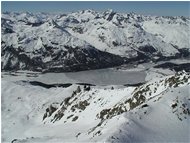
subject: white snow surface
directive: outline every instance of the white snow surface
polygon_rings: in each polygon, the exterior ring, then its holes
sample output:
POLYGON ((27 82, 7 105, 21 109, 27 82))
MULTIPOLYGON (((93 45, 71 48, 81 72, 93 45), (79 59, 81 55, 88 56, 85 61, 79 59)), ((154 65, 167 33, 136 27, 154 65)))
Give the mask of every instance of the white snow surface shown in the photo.
POLYGON ((189 96, 190 90, 190 75, 185 73, 159 77, 150 80, 146 83, 138 87, 114 86, 91 86, 90 91, 85 91, 83 85, 80 85, 81 91, 76 93, 69 101, 68 107, 66 103, 61 104, 64 99, 72 96, 73 91, 75 91, 79 85, 74 84, 66 88, 62 88, 60 87, 47 89, 39 86, 35 86, 19 81, 7 81, 6 78, 2 78, 2 142, 10 142, 13 140, 16 142, 75 142, 155 142, 189 142, 190 126, 189 121, 190 100, 189 96), (105 109, 113 109, 120 106, 128 111, 114 115, 113 117, 102 120, 99 117, 100 113, 105 109), (146 97, 145 102, 133 109, 125 102, 130 99, 137 103, 137 101, 134 97, 136 92, 143 91, 149 87, 149 90, 140 94, 146 97), (51 105, 57 108, 53 114, 43 120, 43 117, 46 109, 51 105), (61 111, 62 104, 66 107, 63 117, 59 120, 52 122, 56 114, 61 111), (72 112, 72 106, 78 105, 85 100, 88 104, 84 110, 77 109, 72 112), (172 78, 180 79, 179 86, 175 86, 175 83, 169 84, 172 78), (72 121, 75 117, 79 117, 76 121, 72 121), (147 104, 148 106, 143 107, 141 106, 147 104))
POLYGON ((62 48, 66 45, 76 47, 89 47, 93 46, 97 49, 122 56, 129 57, 137 55, 140 47, 151 46, 158 52, 165 56, 171 56, 179 53, 178 49, 186 48, 189 49, 190 33, 189 29, 190 19, 182 17, 168 17, 146 16, 140 15, 133 13, 118 13, 111 10, 103 12, 98 12, 91 10, 84 10, 76 12, 64 14, 58 14, 38 13, 34 14, 30 13, 15 13, 11 12, 2 14, 3 22, 3 28, 12 27, 13 33, 2 34, 2 40, 8 45, 12 45, 16 48, 21 47, 32 56, 32 51, 41 49, 45 50, 43 45, 47 45, 56 48, 62 48), (31 26, 30 23, 41 23, 37 26, 31 26))

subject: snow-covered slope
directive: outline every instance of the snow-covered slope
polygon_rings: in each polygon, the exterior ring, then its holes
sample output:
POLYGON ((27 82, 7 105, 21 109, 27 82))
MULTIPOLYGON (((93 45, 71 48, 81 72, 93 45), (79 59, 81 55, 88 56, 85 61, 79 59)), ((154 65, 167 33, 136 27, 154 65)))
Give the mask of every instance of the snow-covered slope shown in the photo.
POLYGON ((115 55, 98 50, 83 40, 81 40, 72 35, 66 30, 62 27, 57 24, 54 20, 48 18, 47 20, 40 23, 32 23, 28 21, 14 19, 17 21, 13 21, 9 19, 2 18, 2 47, 2 69, 7 70, 13 70, 24 69, 44 71, 74 71, 88 69, 100 68, 118 65, 122 64, 124 60, 120 57, 115 55))
POLYGON ((130 56, 136 53, 136 55, 138 50, 143 51, 155 52, 159 53, 160 52, 165 56, 170 56, 179 53, 178 49, 189 48, 189 18, 181 17, 166 17, 146 16, 140 15, 133 13, 128 13, 126 14, 114 12, 113 10, 109 10, 102 13, 98 13, 94 11, 90 10, 86 10, 81 12, 77 13, 68 14, 67 16, 59 18, 57 20, 60 25, 64 25, 62 21, 71 17, 76 19, 79 23, 72 23, 67 27, 70 32, 78 37, 87 41, 99 49, 107 51, 116 54, 124 56, 130 56))
POLYGON ((137 60, 158 60, 158 59, 187 57, 189 56, 189 40, 190 34, 189 27, 190 19, 183 17, 167 17, 145 16, 132 13, 119 13, 109 10, 102 13, 90 10, 81 11, 65 14, 55 14, 39 13, 35 14, 29 13, 17 13, 11 12, 3 13, 1 18, 2 34, 1 44, 2 52, 2 69, 5 70, 20 69, 48 71, 74 71, 107 67, 119 65, 127 61, 127 62, 137 60))
POLYGON ((183 48, 188 48, 190 43, 188 42, 190 41, 188 37, 190 37, 189 25, 189 21, 185 20, 187 19, 183 17, 180 18, 174 17, 153 17, 153 18, 147 21, 143 22, 143 28, 148 32, 155 35, 155 36, 160 38, 161 39, 165 42, 173 45, 180 49, 183 48))
POLYGON ((26 82, 19 81, 13 82, 2 80, 2 142, 8 142, 12 141, 17 142, 106 142, 164 142, 189 142, 189 136, 190 128, 189 124, 190 114, 190 100, 189 96, 190 82, 190 74, 182 72, 184 73, 176 73, 175 75, 165 76, 161 78, 155 78, 142 85, 136 87, 114 86, 102 86, 76 85, 78 84, 67 85, 63 88, 46 88, 39 86, 34 86, 26 82))

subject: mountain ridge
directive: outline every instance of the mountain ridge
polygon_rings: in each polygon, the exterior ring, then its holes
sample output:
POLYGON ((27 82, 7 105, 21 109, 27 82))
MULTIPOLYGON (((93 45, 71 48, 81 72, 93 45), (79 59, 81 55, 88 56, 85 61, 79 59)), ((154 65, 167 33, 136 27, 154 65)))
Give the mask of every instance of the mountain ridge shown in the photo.
POLYGON ((72 84, 65 87, 53 87, 48 88, 40 86, 34 86, 21 81, 17 82, 3 81, 2 84, 3 97, 2 108, 3 129, 2 133, 4 142, 8 141, 19 142, 61 142, 65 141, 76 142, 82 142, 86 141, 95 142, 127 142, 154 142, 163 141, 174 142, 172 141, 188 142, 189 120, 190 111, 188 91, 189 92, 190 77, 189 73, 183 72, 179 72, 175 74, 149 80, 147 82, 135 87, 126 86, 102 86, 80 85, 72 84))
POLYGON ((1 41, 2 45, 2 70, 24 69, 31 70, 39 70, 48 72, 55 68, 60 67, 56 71, 60 72, 65 71, 75 71, 72 67, 72 64, 77 66, 76 70, 83 70, 103 68, 104 63, 108 67, 117 66, 127 62, 140 61, 144 62, 151 61, 155 61, 174 58, 190 58, 189 36, 190 37, 189 33, 190 18, 182 17, 145 16, 132 13, 118 13, 112 10, 104 11, 102 13, 90 10, 81 11, 64 14, 47 14, 17 13, 3 13, 1 25, 2 25, 2 37, 1 41), (35 67, 33 64, 28 66, 19 59, 20 55, 24 55, 31 63, 37 63, 35 67), (89 59, 84 61, 70 59, 73 55, 76 57, 80 57, 83 59, 89 59), (88 53, 99 53, 89 58, 87 51, 91 51, 88 53), (88 61, 94 61, 98 66, 93 67, 88 61), (100 57, 105 60, 100 61, 98 57, 100 57), (79 51, 74 48, 79 46, 79 51), (64 47, 72 47, 71 50, 64 47), (68 62, 72 63, 71 66, 66 63, 68 62), (80 65, 84 65, 83 68, 80 69, 80 65), (90 49, 84 52, 83 49, 90 49), (114 61, 114 57, 119 60, 114 61), (16 51, 14 54, 10 51, 16 51), (57 59, 62 59, 61 62, 57 59))

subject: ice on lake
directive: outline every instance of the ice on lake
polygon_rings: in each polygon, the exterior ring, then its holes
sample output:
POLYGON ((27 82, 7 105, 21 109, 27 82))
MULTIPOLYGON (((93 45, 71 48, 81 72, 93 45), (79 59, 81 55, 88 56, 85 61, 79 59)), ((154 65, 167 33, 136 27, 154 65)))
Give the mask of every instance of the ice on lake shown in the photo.
POLYGON ((25 80, 38 81, 43 82, 47 84, 60 83, 86 83, 98 85, 114 85, 133 84, 140 83, 145 81, 146 73, 145 71, 131 71, 133 70, 128 71, 122 70, 118 70, 111 68, 110 69, 106 69, 92 70, 76 72, 58 73, 44 73, 46 74, 35 73, 36 76, 26 76, 28 75, 27 72, 17 72, 13 74, 15 75, 10 77, 9 74, 5 73, 2 74, 5 79, 8 80, 14 80, 16 81, 21 80, 25 80))
POLYGON ((98 70, 93 70, 76 72, 64 73, 47 73, 40 76, 36 79, 42 82, 49 83, 88 83, 98 85, 114 85, 133 84, 134 84, 146 81, 145 80, 146 75, 145 71, 123 71, 112 69, 102 69, 98 70))

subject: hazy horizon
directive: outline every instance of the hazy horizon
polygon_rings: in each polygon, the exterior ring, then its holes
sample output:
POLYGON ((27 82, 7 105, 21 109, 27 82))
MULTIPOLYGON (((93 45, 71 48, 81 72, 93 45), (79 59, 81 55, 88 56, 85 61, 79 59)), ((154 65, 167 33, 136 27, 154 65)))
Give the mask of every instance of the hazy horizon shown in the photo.
POLYGON ((166 16, 184 16, 189 17, 190 15, 190 2, 186 1, 155 1, 124 1, 54 1, 2 1, 2 7, 1 5, 2 11, 0 12, 29 12, 36 13, 40 12, 51 13, 66 13, 83 10, 90 9, 100 12, 110 9, 112 9, 117 12, 124 13, 128 13, 133 12, 139 14, 149 15, 166 16))

